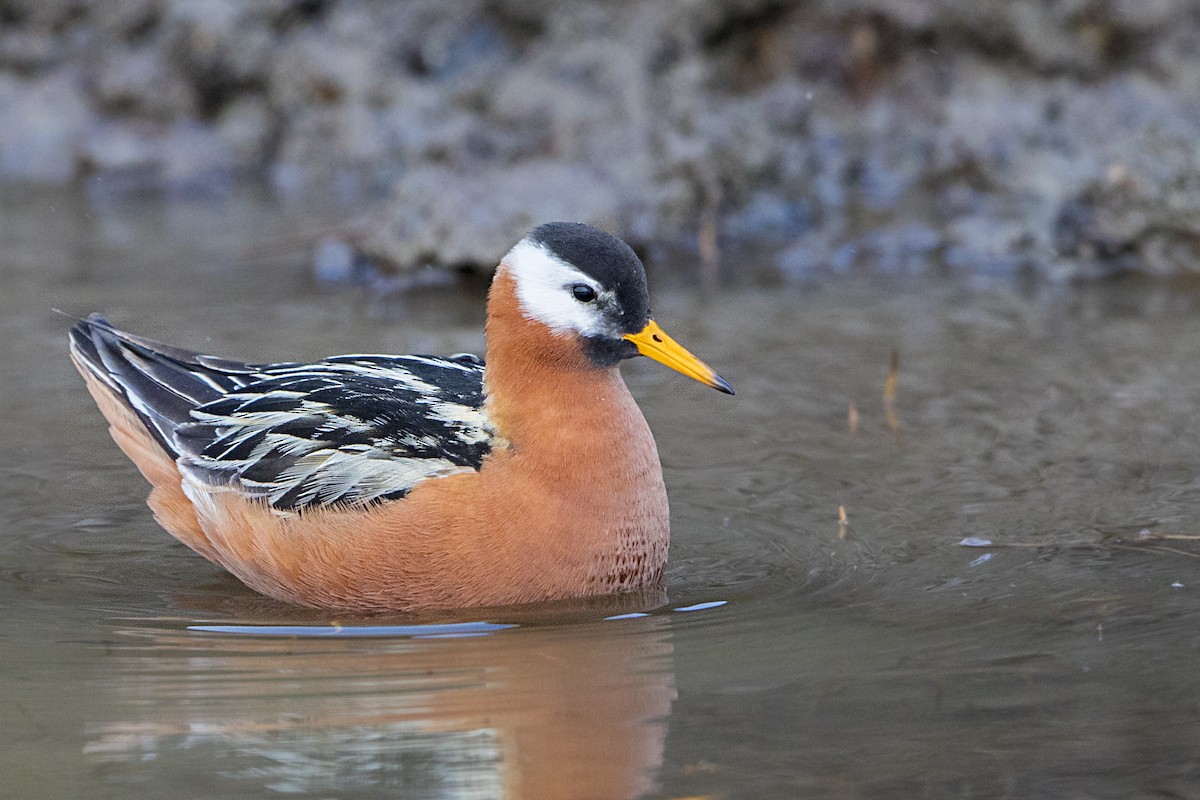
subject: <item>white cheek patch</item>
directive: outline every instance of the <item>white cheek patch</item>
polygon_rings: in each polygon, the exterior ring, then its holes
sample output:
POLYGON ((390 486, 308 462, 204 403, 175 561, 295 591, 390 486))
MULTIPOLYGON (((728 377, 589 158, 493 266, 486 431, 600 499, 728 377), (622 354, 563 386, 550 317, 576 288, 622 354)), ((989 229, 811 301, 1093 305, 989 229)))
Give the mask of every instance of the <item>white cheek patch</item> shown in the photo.
POLYGON ((556 334, 575 333, 586 336, 609 334, 609 327, 596 303, 584 303, 575 299, 571 291, 571 285, 582 284, 592 287, 599 296, 604 290, 596 281, 555 256, 547 247, 527 240, 522 240, 502 259, 502 267, 507 266, 514 280, 519 303, 525 315, 546 325, 556 334))

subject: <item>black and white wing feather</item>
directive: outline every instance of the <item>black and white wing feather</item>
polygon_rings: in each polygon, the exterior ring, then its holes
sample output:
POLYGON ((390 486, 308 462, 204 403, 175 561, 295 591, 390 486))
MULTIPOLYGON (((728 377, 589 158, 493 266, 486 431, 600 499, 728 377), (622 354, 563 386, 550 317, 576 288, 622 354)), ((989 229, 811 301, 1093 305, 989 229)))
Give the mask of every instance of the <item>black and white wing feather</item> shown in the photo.
POLYGON ((305 365, 284 364, 260 368, 263 378, 191 411, 193 421, 177 428, 174 438, 180 467, 188 477, 210 484, 237 484, 245 494, 263 499, 279 510, 338 504, 354 505, 402 497, 423 479, 479 468, 490 450, 491 432, 482 408, 482 366, 476 362, 425 357, 343 356, 305 365))
POLYGON ((112 390, 125 398, 163 447, 170 452, 187 480, 214 487, 227 487, 286 511, 334 505, 354 506, 403 497, 421 480, 479 468, 491 449, 492 431, 482 407, 483 362, 469 354, 445 358, 418 356, 339 356, 308 364, 246 365, 176 349, 120 332, 95 316, 75 326, 71 341, 76 356, 112 390))

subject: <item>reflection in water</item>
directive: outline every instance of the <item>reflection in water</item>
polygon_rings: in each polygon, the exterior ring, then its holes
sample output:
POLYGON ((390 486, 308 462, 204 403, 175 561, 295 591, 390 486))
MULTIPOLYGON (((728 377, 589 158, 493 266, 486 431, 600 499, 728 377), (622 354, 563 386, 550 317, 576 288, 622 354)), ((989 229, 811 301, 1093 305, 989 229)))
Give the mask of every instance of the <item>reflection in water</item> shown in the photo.
POLYGON ((104 685, 121 717, 92 727, 84 754, 99 762, 139 763, 142 773, 171 768, 186 750, 194 763, 208 755, 222 771, 223 787, 243 781, 283 792, 328 792, 384 788, 411 797, 500 798, 632 798, 651 790, 664 753, 665 721, 675 697, 669 630, 665 618, 653 617, 540 628, 513 628, 484 635, 419 638, 284 638, 141 629, 126 631, 139 641, 116 655, 104 685))

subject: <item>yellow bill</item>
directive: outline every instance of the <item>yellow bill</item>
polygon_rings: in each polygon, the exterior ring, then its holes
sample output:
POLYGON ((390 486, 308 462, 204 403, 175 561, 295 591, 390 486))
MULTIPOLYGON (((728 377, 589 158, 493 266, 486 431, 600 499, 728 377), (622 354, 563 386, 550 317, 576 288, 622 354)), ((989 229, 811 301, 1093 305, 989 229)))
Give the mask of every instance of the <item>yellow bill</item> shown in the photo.
POLYGON ((624 338, 634 343, 640 353, 706 385, 728 394, 734 395, 733 387, 708 366, 667 335, 652 318, 640 332, 633 334, 624 334, 624 338))

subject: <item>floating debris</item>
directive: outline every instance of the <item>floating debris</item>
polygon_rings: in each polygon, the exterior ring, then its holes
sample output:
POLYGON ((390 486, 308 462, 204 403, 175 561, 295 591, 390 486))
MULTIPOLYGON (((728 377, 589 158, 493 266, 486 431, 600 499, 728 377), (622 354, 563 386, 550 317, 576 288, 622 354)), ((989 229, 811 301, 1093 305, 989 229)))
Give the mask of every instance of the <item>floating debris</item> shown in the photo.
POLYGON ((883 397, 885 416, 888 426, 894 431, 900 431, 900 420, 895 408, 895 398, 899 376, 900 355, 898 349, 893 349, 891 354, 888 373, 883 390, 883 397))
POLYGON ((991 540, 979 537, 975 537, 966 537, 959 542, 959 545, 963 547, 992 547, 993 543, 991 540))
POLYGON ((720 286, 720 252, 718 242, 718 219, 717 206, 720 196, 720 191, 705 192, 711 196, 702 209, 697 235, 697 247, 700 264, 701 287, 707 296, 712 296, 720 286))
POLYGON ((1136 537, 1138 542, 1161 540, 1182 541, 1200 541, 1200 535, 1195 534, 1175 533, 1154 533, 1148 529, 1144 528, 1138 532, 1136 537))

